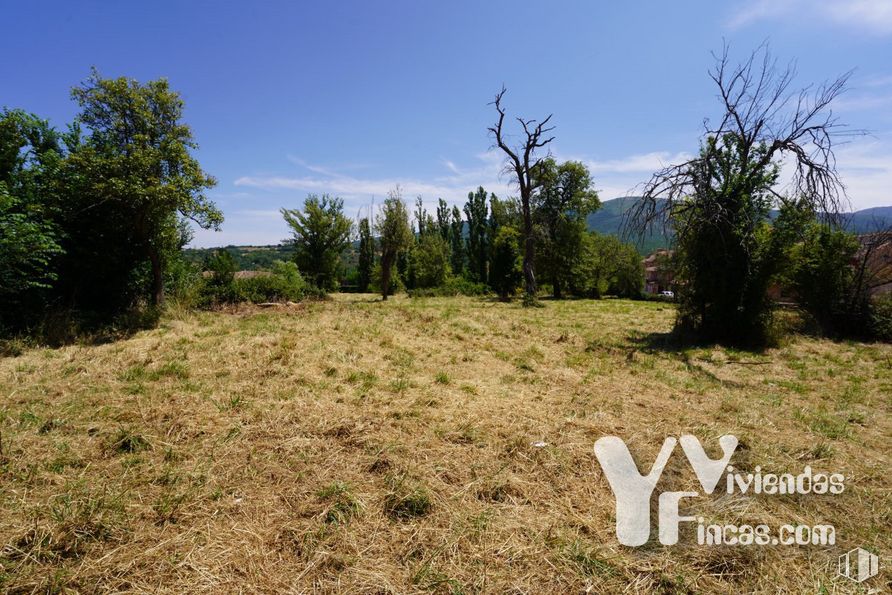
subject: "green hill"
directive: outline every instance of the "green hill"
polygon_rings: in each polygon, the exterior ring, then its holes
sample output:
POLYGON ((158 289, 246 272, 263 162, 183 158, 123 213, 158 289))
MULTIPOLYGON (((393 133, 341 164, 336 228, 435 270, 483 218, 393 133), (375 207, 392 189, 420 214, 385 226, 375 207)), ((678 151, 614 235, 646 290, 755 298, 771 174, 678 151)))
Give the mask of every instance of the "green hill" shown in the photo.
POLYGON ((635 244, 641 254, 648 254, 657 249, 666 247, 670 244, 671 238, 657 229, 653 230, 650 234, 640 238, 624 233, 624 218, 627 211, 639 197, 621 197, 603 202, 601 208, 587 217, 587 224, 589 229, 603 234, 617 236, 627 242, 635 244))
MULTIPOLYGON (((624 234, 624 217, 626 212, 639 197, 621 197, 603 202, 601 208, 588 216, 587 221, 589 229, 605 234, 617 236, 628 242, 636 244, 641 254, 648 254, 659 248, 668 247, 671 242, 671 233, 664 234, 661 230, 655 230, 650 235, 640 238, 624 234)), ((845 228, 853 233, 861 234, 874 232, 892 227, 892 206, 884 206, 865 209, 844 215, 843 222, 845 228)), ((771 211, 771 217, 775 217, 778 211, 771 211)))

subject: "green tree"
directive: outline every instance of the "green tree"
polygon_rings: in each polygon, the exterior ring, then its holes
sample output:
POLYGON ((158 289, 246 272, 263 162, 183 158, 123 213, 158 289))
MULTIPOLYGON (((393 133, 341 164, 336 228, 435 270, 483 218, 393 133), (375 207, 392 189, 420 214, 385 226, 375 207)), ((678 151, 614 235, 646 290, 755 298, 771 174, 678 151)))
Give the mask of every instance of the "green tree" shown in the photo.
POLYGON ((489 217, 488 222, 489 227, 488 232, 489 237, 494 238, 500 228, 506 226, 514 227, 518 231, 522 223, 522 219, 519 206, 516 200, 511 198, 505 199, 499 199, 495 194, 491 194, 490 197, 489 217))
POLYGON ((519 245, 521 236, 517 229, 511 226, 502 226, 497 230, 492 243, 492 255, 490 275, 490 285, 502 299, 506 299, 514 294, 523 279, 522 256, 519 245))
POLYGON ((757 344, 763 342, 771 314, 767 288, 773 275, 780 270, 781 263, 771 258, 774 254, 765 241, 770 235, 769 213, 772 205, 772 189, 779 175, 779 165, 759 158, 768 154, 768 146, 763 144, 745 149, 738 135, 729 134, 721 139, 708 138, 697 162, 692 165, 692 175, 697 176, 697 193, 682 201, 687 207, 679 209, 673 220, 677 239, 678 277, 683 280, 677 291, 679 328, 704 340, 736 344, 757 344), (751 153, 753 159, 743 153, 751 153))
POLYGON ((603 235, 596 232, 588 232, 582 236, 579 258, 574 262, 573 271, 569 286, 570 291, 577 295, 596 298, 609 294, 632 298, 639 297, 644 286, 644 269, 642 259, 634 246, 621 242, 617 237, 610 235, 603 235))
POLYGON ((552 284, 555 298, 561 299, 563 288, 570 282, 575 263, 579 257, 586 228, 586 216, 600 207, 598 195, 593 188, 590 173, 582 162, 570 161, 559 164, 551 157, 541 160, 534 171, 534 183, 538 188, 533 201, 534 216, 540 240, 537 244, 537 267, 552 284))
POLYGON ((609 293, 620 297, 631 298, 639 298, 644 290, 645 272, 642 256, 633 245, 624 242, 616 255, 616 266, 608 289, 609 293))
POLYGON ((401 196, 399 188, 389 193, 381 208, 381 212, 377 215, 375 225, 381 248, 380 271, 380 283, 383 299, 386 301, 391 290, 391 277, 393 267, 398 257, 406 252, 412 244, 413 236, 409 221, 408 210, 401 196))
MULTIPOLYGON (((203 192, 215 185, 215 180, 203 171, 191 151, 197 148, 190 127, 182 121, 184 102, 163 78, 143 84, 128 78, 103 79, 94 68, 87 82, 71 91, 80 109, 69 143, 68 170, 72 186, 88 204, 78 207, 89 210, 107 223, 126 226, 129 238, 113 233, 115 240, 130 241, 129 249, 138 257, 150 262, 150 300, 159 305, 164 299, 163 282, 165 252, 173 248, 176 240, 178 216, 188 218, 202 227, 218 229, 223 218, 221 213, 203 192), (80 134, 81 129, 86 129, 86 137, 80 134)), ((94 251, 102 257, 121 246, 97 246, 94 251)), ((102 237, 91 240, 102 242, 102 237)))
POLYGON ((793 285, 800 304, 825 334, 832 337, 851 337, 864 338, 870 335, 870 305, 869 293, 861 275, 861 267, 852 264, 860 264, 858 254, 861 247, 857 237, 844 231, 825 224, 814 222, 808 227, 803 242, 796 247, 792 277, 793 285))
POLYGON ((416 205, 416 209, 414 213, 414 220, 417 227, 417 235, 420 236, 425 234, 428 221, 428 217, 426 209, 424 207, 422 196, 417 196, 415 204, 416 205))
POLYGON ((449 225, 450 262, 453 274, 458 275, 462 275, 465 270, 465 250, 463 234, 463 230, 464 224, 462 219, 461 212, 457 205, 452 207, 452 216, 449 225))
POLYGON ((469 193, 467 202, 463 208, 468 222, 467 253, 468 269, 472 280, 485 284, 487 280, 488 251, 487 236, 488 217, 487 194, 483 187, 478 187, 478 191, 469 193))
POLYGON ((295 249, 295 261, 303 276, 316 287, 324 291, 332 291, 337 287, 340 264, 340 256, 349 243, 350 232, 352 227, 351 222, 343 213, 343 200, 326 194, 320 197, 312 193, 305 200, 303 210, 293 210, 281 209, 282 216, 292 230, 295 249))
POLYGON ((413 281, 413 288, 428 288, 442 286, 450 272, 448 245, 436 230, 428 226, 426 233, 419 236, 411 251, 409 264, 411 271, 410 276, 413 281))
POLYGON ((451 222, 450 218, 451 214, 450 210, 446 201, 441 198, 438 200, 438 204, 436 214, 436 223, 438 231, 444 241, 449 242, 450 226, 451 222))
POLYGON ((358 283, 360 292, 367 292, 371 282, 375 264, 375 247, 368 218, 362 218, 359 224, 359 244, 358 267, 358 283))
POLYGON ((19 110, 4 110, 0 115, 0 326, 26 327, 33 323, 45 303, 48 292, 56 278, 55 257, 62 251, 58 241, 59 230, 54 221, 54 180, 61 153, 58 135, 45 121, 19 110))
POLYGON ((658 171, 647 185, 631 216, 639 233, 651 223, 669 220, 676 231, 679 266, 677 329, 697 340, 753 346, 766 342, 772 312, 767 290, 772 279, 784 268, 783 260, 795 238, 799 211, 837 213, 844 194, 832 149, 841 135, 852 134, 832 116, 831 105, 845 88, 848 74, 824 84, 791 92, 792 67, 778 71, 766 47, 762 47, 737 67, 730 64, 726 47, 710 74, 717 87, 722 109, 719 119, 705 121, 706 129, 698 157, 658 171), (793 176, 785 194, 778 189, 779 165, 785 159, 793 176), (790 214, 781 224, 769 222, 770 210, 779 206, 790 214))
POLYGON ((600 298, 608 293, 618 258, 619 254, 620 242, 612 236, 589 232, 583 238, 581 243, 579 257, 574 265, 570 288, 574 294, 594 298, 600 298))

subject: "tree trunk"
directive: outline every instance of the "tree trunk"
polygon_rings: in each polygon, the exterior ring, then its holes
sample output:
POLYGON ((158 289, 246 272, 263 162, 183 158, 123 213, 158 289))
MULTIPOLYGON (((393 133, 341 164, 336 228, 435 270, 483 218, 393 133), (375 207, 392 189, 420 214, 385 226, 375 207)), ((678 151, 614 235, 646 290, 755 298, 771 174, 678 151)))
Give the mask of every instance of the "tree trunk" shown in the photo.
POLYGON ((524 220, 524 246, 523 269, 525 285, 524 305, 535 305, 537 300, 537 290, 534 269, 535 248, 534 243, 533 229, 530 204, 529 188, 521 188, 522 207, 524 220))
POLYGON ((562 299, 562 287, 560 279, 556 276, 553 280, 553 297, 556 299, 562 299))
POLYGON ((383 302, 388 299, 392 262, 391 256, 383 253, 381 261, 381 289, 383 302))
POLYGON ((151 248, 149 254, 152 271, 152 289, 151 302, 153 306, 158 306, 162 305, 164 301, 163 278, 160 254, 156 248, 151 248))

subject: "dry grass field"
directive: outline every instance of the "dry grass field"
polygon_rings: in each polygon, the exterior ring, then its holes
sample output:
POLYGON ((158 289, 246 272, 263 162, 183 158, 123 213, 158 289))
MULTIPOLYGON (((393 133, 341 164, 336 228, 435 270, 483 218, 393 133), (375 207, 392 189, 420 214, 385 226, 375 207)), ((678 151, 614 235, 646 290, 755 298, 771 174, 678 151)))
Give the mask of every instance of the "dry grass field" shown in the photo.
MULTIPOLYGON (((889 589, 892 517, 892 347, 795 337, 761 354, 719 348, 667 351, 646 337, 670 329, 674 312, 668 304, 614 300, 550 302, 537 309, 472 298, 396 299, 383 303, 370 296, 336 296, 329 301, 277 308, 169 315, 158 328, 114 343, 30 350, 18 357, 0 359, 0 588, 8 592, 320 592, 403 593, 420 592, 615 593, 866 592, 867 588, 835 576, 837 555, 859 545, 881 554, 881 574, 869 586, 889 589), (750 496, 714 494, 690 501, 710 522, 835 524, 836 546, 699 547, 689 531, 676 546, 621 547, 615 538, 613 495, 592 450, 602 435, 623 436, 642 469, 648 469, 667 434, 695 433, 715 457, 717 436, 731 432, 742 441, 732 461, 740 469, 799 473, 805 465, 846 474, 846 492, 837 496, 750 496)), ((692 489, 698 483, 678 450, 657 489, 692 489)))

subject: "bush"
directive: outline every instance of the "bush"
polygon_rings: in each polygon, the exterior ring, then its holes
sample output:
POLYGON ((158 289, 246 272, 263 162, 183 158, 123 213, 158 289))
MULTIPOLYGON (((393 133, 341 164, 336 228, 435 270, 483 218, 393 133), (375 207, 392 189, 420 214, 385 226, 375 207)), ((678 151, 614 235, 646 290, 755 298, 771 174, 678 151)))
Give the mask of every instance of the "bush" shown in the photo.
POLYGON ((889 342, 892 341, 892 294, 887 294, 874 299, 871 304, 871 320, 872 334, 876 339, 889 342))
POLYGON ((866 288, 863 283, 859 283, 855 265, 859 247, 857 238, 852 234, 823 225, 814 224, 806 231, 805 239, 794 252, 793 280, 799 303, 825 335, 836 338, 848 337, 855 338, 865 338, 871 334, 871 307, 866 288))
POLYGON ((637 298, 641 296, 644 284, 644 269, 641 257, 633 245, 624 243, 615 236, 598 234, 597 232, 590 232, 583 237, 580 256, 574 266, 574 273, 570 280, 570 292, 581 297, 599 298, 608 294, 629 298, 637 298))
POLYGON ((502 299, 506 299, 514 294, 516 290, 523 280, 522 263, 523 259, 520 247, 521 239, 520 232, 516 228, 506 226, 499 229, 492 242, 492 255, 490 275, 490 284, 502 299))
MULTIPOLYGON (((372 274, 372 280, 368 290, 373 293, 382 293, 382 266, 380 261, 375 263, 372 274)), ((392 295, 405 290, 405 285, 400 275, 393 271, 390 276, 389 283, 388 295, 392 295)))
POLYGON ((442 236, 435 232, 429 232, 421 235, 416 244, 409 252, 409 278, 413 280, 415 288, 431 288, 443 285, 450 271, 449 254, 449 248, 442 236))
POLYGON ((275 262, 272 271, 261 272, 251 277, 235 278, 234 273, 230 280, 225 274, 220 276, 215 272, 206 281, 200 293, 199 305, 205 307, 246 302, 256 303, 298 301, 310 297, 319 297, 322 291, 308 285, 301 276, 294 262, 275 262))
POLYGON ((199 300, 199 296, 204 284, 200 266, 186 259, 180 252, 170 259, 164 278, 165 293, 169 302, 184 308, 192 308, 199 300))

